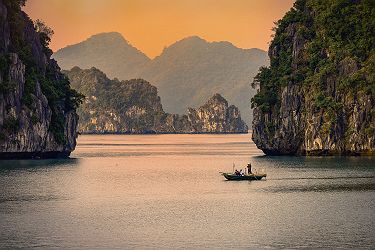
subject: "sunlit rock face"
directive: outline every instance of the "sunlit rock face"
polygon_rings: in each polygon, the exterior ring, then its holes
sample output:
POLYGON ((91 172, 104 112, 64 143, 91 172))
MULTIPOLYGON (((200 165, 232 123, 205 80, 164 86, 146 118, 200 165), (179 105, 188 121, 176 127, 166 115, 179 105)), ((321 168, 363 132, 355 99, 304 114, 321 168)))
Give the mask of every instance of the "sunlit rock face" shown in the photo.
POLYGON ((33 23, 14 1, 0 1, 0 158, 26 158, 49 157, 66 157, 73 151, 76 145, 78 117, 73 106, 69 106, 71 101, 59 97, 59 95, 70 98, 69 85, 57 64, 54 60, 49 59, 49 48, 42 44, 40 34, 35 31, 33 23), (62 92, 56 95, 52 104, 51 93, 58 89, 62 92), (66 84, 63 88, 55 88, 55 85, 66 84))
POLYGON ((186 115, 170 114, 164 112, 162 106, 160 98, 158 95, 157 88, 146 81, 141 79, 134 79, 126 81, 111 80, 102 72, 95 68, 85 70, 75 67, 71 71, 63 71, 69 78, 74 88, 83 93, 86 97, 85 101, 78 110, 80 116, 79 129, 80 133, 129 133, 133 134, 156 133, 247 133, 247 126, 241 118, 238 108, 232 105, 228 107, 228 103, 221 95, 217 94, 208 100, 207 103, 198 109, 189 108, 186 115))
POLYGON ((189 121, 193 132, 224 133, 246 133, 248 129, 246 124, 241 118, 238 108, 233 105, 229 106, 227 101, 220 94, 216 94, 208 100, 207 103, 202 106, 197 110, 190 108, 187 115, 189 121))
POLYGON ((280 21, 274 39, 270 45, 269 54, 271 65, 268 69, 263 69, 258 80, 260 87, 259 93, 253 100, 254 109, 253 132, 252 137, 257 146, 268 155, 358 155, 375 154, 375 92, 374 69, 375 55, 373 47, 374 37, 365 36, 366 31, 359 28, 354 30, 354 20, 362 21, 363 26, 375 17, 365 11, 370 9, 364 2, 358 1, 349 2, 340 8, 344 8, 349 15, 335 16, 335 1, 330 1, 319 3, 312 1, 297 1, 294 8, 280 21), (351 34, 338 34, 339 30, 351 30, 351 34), (319 15, 325 15, 330 21, 324 25, 324 17, 319 15), (360 15, 367 18, 353 18, 360 15), (339 25, 334 27, 333 23, 339 25))

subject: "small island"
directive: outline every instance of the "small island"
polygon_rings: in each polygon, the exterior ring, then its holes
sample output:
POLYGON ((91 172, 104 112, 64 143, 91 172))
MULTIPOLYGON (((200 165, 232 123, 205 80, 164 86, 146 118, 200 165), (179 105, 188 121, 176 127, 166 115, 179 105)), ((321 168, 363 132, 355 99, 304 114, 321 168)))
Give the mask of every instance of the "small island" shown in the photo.
POLYGON ((94 68, 84 70, 77 67, 75 67, 69 71, 63 71, 71 81, 72 87, 86 96, 84 103, 79 107, 78 112, 80 119, 78 127, 80 133, 89 134, 139 134, 164 133, 247 133, 248 127, 242 119, 238 108, 233 105, 229 105, 225 98, 218 94, 213 95, 204 105, 197 109, 189 108, 186 114, 182 115, 165 113, 162 107, 161 100, 158 94, 157 88, 146 81, 142 79, 135 79, 124 81, 120 81, 117 79, 110 80, 105 74, 98 69, 94 68))

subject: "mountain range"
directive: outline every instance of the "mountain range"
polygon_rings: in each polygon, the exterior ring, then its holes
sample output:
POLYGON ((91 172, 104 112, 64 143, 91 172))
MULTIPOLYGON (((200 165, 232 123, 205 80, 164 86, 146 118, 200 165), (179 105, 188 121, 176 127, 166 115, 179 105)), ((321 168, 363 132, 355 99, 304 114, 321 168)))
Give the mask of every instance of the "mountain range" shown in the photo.
POLYGON ((251 118, 250 101, 256 90, 250 88, 250 83, 261 65, 268 65, 267 53, 259 49, 239 49, 229 42, 208 42, 196 36, 188 37, 177 42, 164 49, 160 55, 153 59, 148 58, 145 54, 133 46, 120 34, 116 32, 96 34, 81 43, 68 46, 57 51, 53 56, 58 62, 62 69, 69 70, 75 66, 82 68, 88 68, 95 67, 101 70, 111 78, 117 78, 121 80, 140 78, 147 80, 158 88, 164 110, 168 112, 182 114, 190 107, 198 107, 214 94, 219 93, 226 96, 228 101, 239 107, 244 120, 250 124, 251 118))

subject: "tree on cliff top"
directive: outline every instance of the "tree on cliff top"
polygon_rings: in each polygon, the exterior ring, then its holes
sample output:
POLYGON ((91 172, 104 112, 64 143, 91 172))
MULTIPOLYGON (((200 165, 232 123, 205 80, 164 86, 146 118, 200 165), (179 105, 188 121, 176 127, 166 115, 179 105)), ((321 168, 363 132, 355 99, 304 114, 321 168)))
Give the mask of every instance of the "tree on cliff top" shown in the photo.
POLYGON ((27 0, 4 0, 4 4, 8 6, 8 7, 12 7, 18 9, 19 9, 26 4, 27 0))
POLYGON ((53 37, 54 32, 51 28, 46 25, 45 22, 39 19, 38 18, 35 22, 34 20, 34 27, 35 31, 39 34, 39 36, 41 43, 44 48, 44 51, 49 58, 53 53, 53 52, 49 47, 49 45, 51 41, 52 35, 53 37))

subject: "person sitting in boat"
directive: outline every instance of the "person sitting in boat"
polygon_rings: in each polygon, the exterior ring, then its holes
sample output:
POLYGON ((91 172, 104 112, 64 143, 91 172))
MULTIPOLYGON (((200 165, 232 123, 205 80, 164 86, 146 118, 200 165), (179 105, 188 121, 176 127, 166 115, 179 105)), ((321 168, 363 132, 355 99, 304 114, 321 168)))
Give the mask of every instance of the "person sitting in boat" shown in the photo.
POLYGON ((236 168, 235 172, 235 176, 236 174, 237 176, 241 174, 240 173, 236 168))
POLYGON ((250 162, 247 166, 249 176, 251 173, 252 175, 251 167, 252 167, 250 162))
POLYGON ((244 170, 240 169, 239 175, 242 176, 244 175, 243 171, 244 170))

